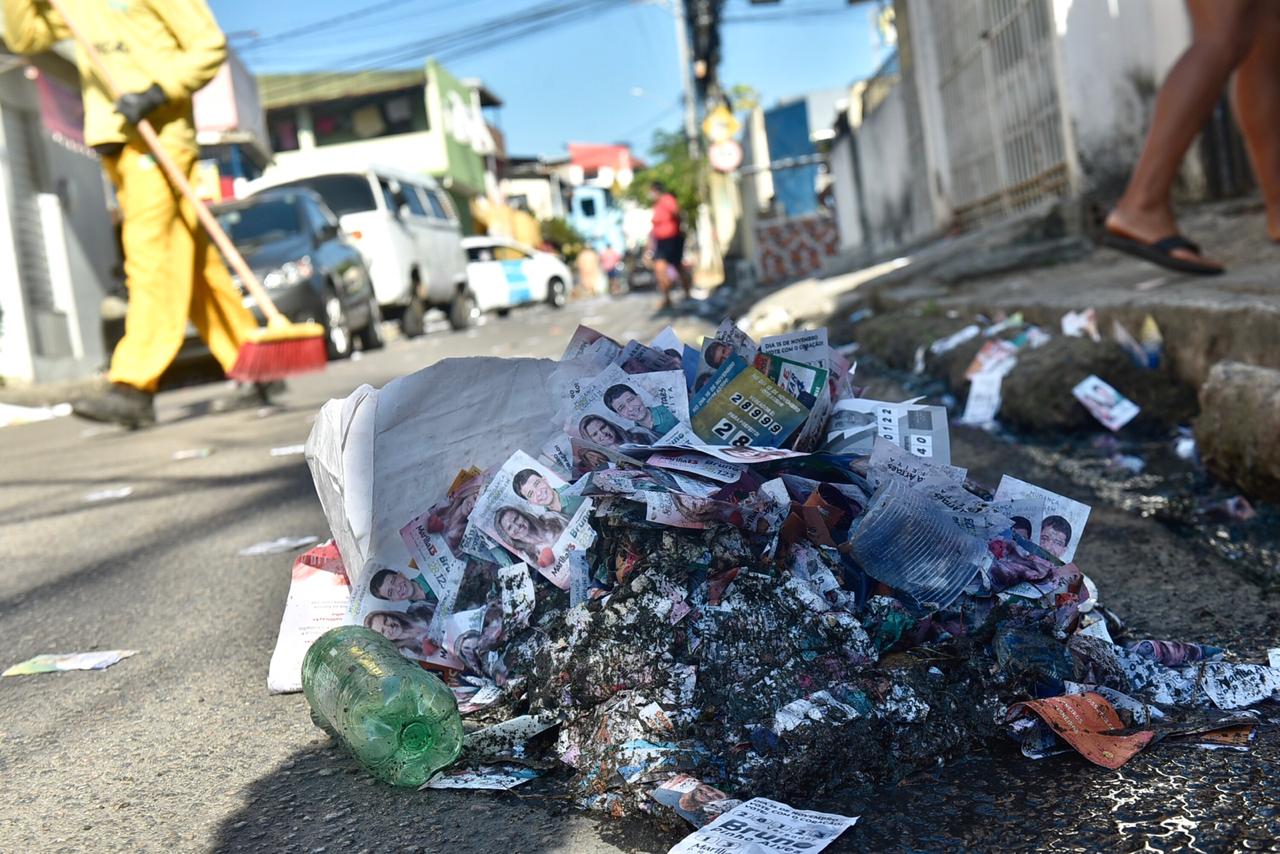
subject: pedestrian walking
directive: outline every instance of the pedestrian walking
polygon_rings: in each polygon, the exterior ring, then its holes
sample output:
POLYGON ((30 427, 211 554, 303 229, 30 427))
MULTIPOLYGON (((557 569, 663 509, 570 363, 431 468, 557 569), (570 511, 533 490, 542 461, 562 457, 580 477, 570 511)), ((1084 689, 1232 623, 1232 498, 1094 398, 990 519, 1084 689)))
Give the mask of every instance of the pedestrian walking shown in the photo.
POLYGON ((654 260, 654 269, 658 288, 662 298, 660 309, 671 308, 670 290, 673 284, 679 281, 687 298, 692 289, 683 267, 685 237, 678 200, 659 180, 650 184, 650 195, 653 205, 650 247, 654 260))
MULTIPOLYGON (((225 371, 232 369, 244 340, 257 325, 221 259, 197 221, 195 210, 172 186, 138 134, 135 125, 145 117, 156 128, 163 148, 194 183, 198 157, 191 96, 213 78, 227 57, 226 40, 204 0, 131 0, 127 2, 63 0, 67 13, 98 48, 124 94, 114 104, 102 80, 92 73, 82 50, 76 49, 82 84, 85 142, 96 150, 115 189, 121 213, 125 276, 129 297, 124 336, 115 347, 106 385, 71 404, 77 416, 137 428, 155 423, 154 396, 160 379, 181 349, 189 319, 225 371)), ((4 0, 4 41, 16 53, 35 54, 72 35, 65 22, 44 0, 4 0)), ((248 388, 243 400, 266 398, 262 388, 248 388)))
POLYGON ((1193 27, 1192 43, 1170 71, 1157 97, 1149 134, 1124 194, 1105 220, 1104 244, 1168 268, 1184 272, 1207 275, 1222 273, 1225 267, 1202 253, 1200 247, 1179 232, 1170 201, 1171 188, 1180 164, 1196 135, 1211 115, 1223 89, 1234 72, 1234 107, 1265 202, 1269 239, 1280 242, 1280 3, 1275 0, 1186 0, 1193 27))

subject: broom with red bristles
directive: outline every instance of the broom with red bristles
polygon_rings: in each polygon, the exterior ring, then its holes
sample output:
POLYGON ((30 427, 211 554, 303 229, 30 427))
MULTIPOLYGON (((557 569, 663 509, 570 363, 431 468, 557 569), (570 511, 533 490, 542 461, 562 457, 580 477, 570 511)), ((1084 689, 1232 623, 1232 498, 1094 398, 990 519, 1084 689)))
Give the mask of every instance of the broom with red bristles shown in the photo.
MULTIPOLYGON (((162 146, 156 131, 148 120, 144 118, 137 123, 137 130, 171 183, 194 208, 200 222, 264 314, 267 325, 254 329, 240 347, 236 363, 228 374, 233 379, 245 382, 267 383, 305 372, 323 370, 328 362, 324 327, 316 323, 292 323, 279 311, 258 279, 215 218, 197 195, 185 176, 162 146)), ((60 0, 49 0, 50 6, 61 17, 114 102, 122 95, 98 51, 69 15, 60 0)))

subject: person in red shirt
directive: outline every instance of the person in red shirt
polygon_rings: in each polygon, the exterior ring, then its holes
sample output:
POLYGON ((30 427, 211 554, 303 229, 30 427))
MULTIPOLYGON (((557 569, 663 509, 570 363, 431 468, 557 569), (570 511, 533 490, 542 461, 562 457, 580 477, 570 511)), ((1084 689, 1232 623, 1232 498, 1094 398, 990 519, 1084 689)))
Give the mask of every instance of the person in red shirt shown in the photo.
POLYGON ((665 309, 671 306, 670 294, 671 284, 679 280, 687 298, 690 294, 691 285, 685 274, 683 260, 685 236, 682 228, 679 203, 660 181, 654 181, 650 186, 650 196, 653 201, 653 209, 650 247, 654 260, 654 267, 657 285, 662 296, 661 308, 665 309))

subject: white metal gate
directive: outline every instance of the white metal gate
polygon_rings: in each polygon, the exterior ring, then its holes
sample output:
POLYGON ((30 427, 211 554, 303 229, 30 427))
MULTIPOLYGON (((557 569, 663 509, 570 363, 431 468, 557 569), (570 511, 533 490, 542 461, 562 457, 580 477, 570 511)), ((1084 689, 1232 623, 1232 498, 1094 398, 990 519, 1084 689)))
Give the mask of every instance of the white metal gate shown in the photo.
POLYGON ((1069 187, 1070 175, 1055 57, 1054 28, 1049 0, 947 0, 927 6, 935 16, 933 31, 938 64, 955 217, 959 225, 970 225, 1020 210, 1044 198, 1063 195, 1069 187))

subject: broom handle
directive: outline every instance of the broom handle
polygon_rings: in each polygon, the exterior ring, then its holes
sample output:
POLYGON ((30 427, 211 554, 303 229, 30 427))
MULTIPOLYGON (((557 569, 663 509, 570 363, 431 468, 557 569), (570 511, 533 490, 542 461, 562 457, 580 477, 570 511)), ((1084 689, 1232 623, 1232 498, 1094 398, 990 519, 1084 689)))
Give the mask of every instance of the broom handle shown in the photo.
MULTIPOLYGON (((194 208, 200 222, 265 315, 270 326, 289 323, 279 311, 258 279, 211 212, 197 195, 187 179, 165 149, 149 120, 142 118, 137 125, 137 130, 171 183, 194 208)), ((94 72, 101 79, 112 101, 117 101, 122 93, 98 51, 67 12, 61 0, 48 0, 50 6, 62 19, 83 52, 94 72)))

